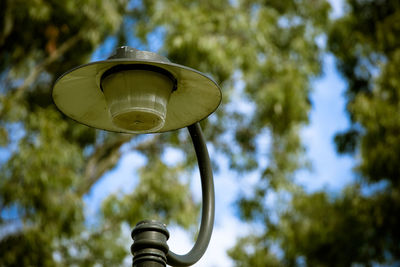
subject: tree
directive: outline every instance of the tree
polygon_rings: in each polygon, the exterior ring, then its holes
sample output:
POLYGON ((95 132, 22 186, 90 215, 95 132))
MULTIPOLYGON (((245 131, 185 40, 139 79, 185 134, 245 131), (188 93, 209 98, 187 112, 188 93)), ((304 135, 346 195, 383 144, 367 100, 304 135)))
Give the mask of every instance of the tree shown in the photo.
POLYGON ((397 70, 400 65, 399 35, 400 31, 394 22, 400 20, 400 6, 398 1, 348 1, 350 9, 348 15, 336 22, 331 30, 329 44, 331 50, 337 58, 338 66, 349 85, 347 90, 348 102, 347 109, 354 126, 347 132, 336 136, 339 152, 347 152, 359 155, 360 161, 356 170, 360 177, 360 184, 365 185, 381 185, 382 189, 369 197, 364 203, 374 211, 370 213, 370 223, 374 224, 369 251, 369 261, 394 262, 399 262, 400 248, 400 233, 395 225, 399 224, 398 216, 400 204, 399 200, 400 188, 400 171, 398 167, 400 160, 400 109, 400 81, 397 70), (347 35, 348 31, 352 31, 351 38, 338 40, 347 35))
POLYGON ((0 266, 91 266, 98 264, 109 266, 120 265, 129 252, 129 234, 124 233, 124 224, 132 225, 144 218, 160 217, 164 222, 172 222, 187 227, 195 220, 198 209, 188 193, 188 184, 183 180, 174 179, 182 167, 178 165, 167 169, 165 164, 154 159, 159 151, 155 149, 160 137, 148 138, 101 132, 78 124, 64 117, 56 110, 51 98, 51 87, 57 77, 69 69, 87 61, 95 48, 110 34, 119 34, 124 14, 128 13, 127 1, 34 1, 1 1, 0 48, 1 91, 0 98, 0 138, 3 151, 0 168, 0 227, 1 231, 0 246, 0 266), (121 153, 121 145, 130 143, 131 139, 137 140, 129 145, 147 153, 149 162, 135 191, 123 197, 112 196, 103 205, 99 223, 88 228, 83 210, 83 197, 103 174, 115 166, 121 153), (171 187, 159 187, 158 179, 170 181, 171 187), (171 199, 171 206, 164 203, 165 198, 171 199))
MULTIPOLYGON (((244 216, 251 219, 266 211, 262 204, 268 192, 276 190, 295 191, 292 181, 293 173, 307 164, 298 131, 308 120, 308 114, 311 104, 308 97, 311 90, 310 79, 320 74, 321 68, 320 58, 322 50, 315 39, 323 34, 327 25, 329 6, 326 1, 254 1, 238 0, 188 1, 180 0, 162 1, 146 0, 128 3, 124 1, 86 1, 82 2, 34 1, 17 10, 17 1, 3 2, 0 46, 2 51, 1 58, 2 87, 0 103, 2 145, 7 149, 7 156, 1 163, 0 171, 2 179, 0 183, 1 229, 5 233, 0 240, 0 258, 6 266, 34 265, 41 266, 68 265, 120 265, 128 253, 123 233, 125 227, 143 218, 158 217, 163 221, 190 227, 195 220, 198 209, 187 190, 188 184, 182 177, 195 166, 195 159, 186 136, 175 132, 161 135, 131 136, 101 132, 72 122, 56 111, 50 97, 51 83, 63 72, 88 60, 91 53, 106 37, 114 36, 120 43, 134 36, 142 48, 149 47, 152 34, 158 34, 163 43, 159 52, 173 61, 209 73, 222 85, 224 97, 223 104, 214 117, 202 122, 210 147, 228 159, 232 169, 243 175, 257 169, 262 173, 260 180, 254 189, 254 198, 242 198, 241 205, 244 216), (114 167, 120 156, 123 144, 141 153, 147 158, 147 165, 140 172, 140 182, 133 192, 122 196, 112 195, 103 204, 97 225, 88 228, 82 209, 82 198, 103 174, 114 167), (185 156, 182 161, 171 167, 158 158, 168 146, 181 149, 185 156), (249 112, 235 108, 237 99, 244 99, 254 110, 249 112), (159 179, 166 180, 177 186, 160 187, 159 179), (261 139, 270 140, 271 145, 261 146, 256 142, 261 139), (20 225, 13 231, 4 231, 8 225, 20 225), (162 201, 166 197, 173 202, 167 205, 162 201), (266 157, 265 161, 259 161, 259 157, 266 157)), ((247 243, 265 246, 249 255, 239 251, 234 256, 238 263, 249 260, 253 265, 265 266, 265 261, 280 262, 260 236, 247 238, 247 243)))
MULTIPOLYGON (((400 233, 398 229, 400 208, 399 195, 400 126, 399 99, 400 86, 398 73, 399 65, 399 30, 396 23, 400 18, 400 6, 398 1, 366 1, 348 0, 348 13, 333 23, 329 32, 328 47, 336 57, 339 70, 348 82, 347 97, 347 110, 353 125, 347 131, 338 134, 335 139, 339 153, 350 153, 359 159, 355 170, 359 179, 337 196, 333 196, 326 192, 317 192, 309 195, 300 190, 292 195, 285 207, 277 212, 278 219, 273 221, 264 213, 256 213, 267 226, 261 239, 270 241, 261 246, 252 245, 256 251, 267 248, 274 242, 278 243, 283 253, 280 263, 290 266, 305 264, 309 266, 351 266, 355 264, 371 266, 375 263, 397 266, 400 260, 399 255, 400 233)), ((238 245, 230 252, 233 257, 246 249, 246 243, 238 245)), ((243 202, 242 208, 245 215, 255 211, 251 203, 243 202)), ((252 259, 239 260, 238 266, 249 266, 252 259)))

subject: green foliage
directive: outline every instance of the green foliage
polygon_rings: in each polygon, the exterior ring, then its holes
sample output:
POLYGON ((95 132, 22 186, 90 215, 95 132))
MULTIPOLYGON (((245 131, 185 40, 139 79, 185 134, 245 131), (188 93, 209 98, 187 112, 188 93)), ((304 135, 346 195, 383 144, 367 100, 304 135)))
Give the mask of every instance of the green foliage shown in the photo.
POLYGON ((112 195, 104 204, 104 209, 94 218, 85 218, 83 197, 102 176, 116 165, 121 154, 120 147, 132 140, 132 149, 136 148, 150 159, 160 157, 162 150, 151 149, 161 146, 162 141, 156 136, 149 138, 134 137, 97 131, 68 120, 54 107, 51 97, 51 87, 57 77, 68 69, 87 62, 92 52, 104 39, 120 30, 122 20, 128 12, 127 1, 107 1, 89 0, 85 1, 2 1, 0 13, 0 70, 1 74, 0 105, 0 140, 2 157, 0 163, 0 266, 120 266, 129 254, 130 239, 129 228, 147 216, 158 217, 165 221, 188 228, 195 222, 199 209, 189 195, 188 183, 179 178, 185 166, 169 169, 161 161, 150 161, 149 167, 139 173, 141 181, 135 189, 123 195, 112 195), (121 210, 110 212, 106 207, 111 204, 121 206, 121 210), (132 202, 137 208, 130 210, 132 202))
POLYGON ((317 192, 309 195, 297 189, 292 192, 290 199, 271 209, 261 201, 265 198, 266 190, 256 191, 253 197, 247 197, 240 200, 241 214, 244 219, 260 222, 264 228, 264 233, 257 237, 264 240, 265 244, 261 245, 256 241, 251 242, 240 240, 230 255, 238 261, 237 266, 247 266, 263 257, 249 251, 267 250, 266 255, 271 244, 278 244, 283 256, 279 260, 284 266, 351 266, 355 264, 370 266, 375 263, 398 265, 400 252, 399 247, 400 237, 398 229, 399 199, 400 128, 399 67, 399 32, 400 6, 398 1, 368 1, 348 0, 348 14, 332 23, 328 41, 329 48, 336 56, 339 69, 348 83, 347 97, 348 101, 347 109, 353 124, 348 131, 338 134, 335 139, 339 153, 350 153, 359 159, 357 169, 359 180, 334 198, 327 192, 317 192), (379 190, 374 190, 370 185, 378 186, 379 190))
POLYGON ((63 136, 67 126, 65 122, 60 121, 60 116, 56 111, 37 108, 38 112, 29 114, 29 120, 25 123, 26 128, 19 131, 25 131, 25 136, 20 140, 18 149, 0 169, 1 176, 0 187, 0 202, 4 208, 10 205, 18 205, 18 209, 29 224, 31 220, 45 223, 48 228, 52 222, 46 222, 47 219, 52 218, 57 227, 68 227, 59 230, 68 233, 70 225, 68 221, 81 216, 75 213, 80 211, 72 204, 81 202, 76 197, 73 192, 81 177, 77 175, 82 167, 83 160, 78 147, 69 144, 63 136), (63 210, 60 208, 64 202, 71 203, 71 207, 65 206, 63 210))
POLYGON ((168 2, 154 1, 143 1, 143 5, 137 12, 138 21, 136 33, 145 41, 148 34, 154 29, 161 28, 165 31, 163 51, 171 60, 212 74, 223 87, 224 100, 216 115, 216 122, 208 121, 207 127, 220 134, 215 137, 216 149, 227 155, 232 168, 242 171, 250 171, 259 167, 267 169, 264 173, 266 179, 270 180, 273 187, 277 188, 289 180, 294 170, 304 166, 303 149, 298 136, 299 127, 308 121, 310 82, 311 77, 319 74, 320 70, 319 49, 315 40, 322 32, 323 27, 326 23, 329 6, 325 1, 316 1, 311 5, 309 1, 285 1, 284 5, 279 1, 272 1, 267 4, 262 1, 173 1, 168 2), (235 94, 254 105, 255 113, 245 114, 228 104, 234 100, 235 94), (267 138, 266 132, 270 133, 274 144, 270 147, 255 148, 254 142, 256 138, 267 138), (261 153, 269 153, 268 157, 272 162, 270 166, 258 166, 257 156, 261 153), (243 92, 238 91, 233 85, 238 77, 244 84, 243 92), (233 132, 233 138, 226 138, 224 133, 233 132), (175 15, 170 15, 171 9, 175 15))
POLYGON ((51 235, 44 235, 40 229, 26 229, 23 234, 17 234, 3 238, 0 243, 1 255, 1 265, 4 266, 52 266, 57 266, 52 258, 53 250, 51 246, 51 235))
POLYGON ((258 236, 248 237, 238 240, 237 245, 228 253, 236 262, 236 266, 259 266, 258 261, 276 266, 350 266, 354 264, 360 264, 364 266, 369 266, 373 263, 390 264, 396 265, 399 252, 398 242, 400 235, 398 228, 398 220, 396 214, 400 213, 399 196, 398 191, 382 191, 367 196, 362 194, 358 186, 349 186, 340 195, 333 197, 326 192, 317 192, 310 195, 300 191, 292 195, 291 200, 285 205, 280 205, 276 213, 265 214, 264 220, 267 230, 258 236), (279 247, 283 256, 279 258, 271 259, 270 247, 274 245, 279 247), (271 220, 270 216, 275 216, 279 220, 271 220))
POLYGON ((399 213, 398 197, 397 193, 380 192, 370 196, 363 196, 357 188, 349 187, 340 196, 333 198, 322 192, 309 195, 297 194, 293 197, 290 207, 281 213, 279 224, 271 226, 266 238, 270 239, 278 238, 285 254, 284 260, 292 266, 302 256, 308 266, 349 266, 355 263, 368 265, 372 262, 394 263, 398 254, 398 246, 399 232, 396 226, 396 218, 387 216, 388 212, 395 214, 399 213), (387 258, 388 254, 393 254, 394 258, 387 258), (387 202, 395 204, 389 206, 387 202))
POLYGON ((235 261, 235 266, 240 267, 275 267, 284 266, 271 250, 263 236, 250 236, 243 238, 239 239, 235 247, 228 251, 229 256, 235 261))
POLYGON ((0 205, 2 210, 0 223, 4 226, 14 223, 17 228, 23 227, 23 232, 18 231, 13 235, 7 235, 0 242, 0 257, 2 266, 19 266, 23 265, 46 266, 54 266, 52 255, 54 239, 63 238, 76 234, 77 228, 83 222, 83 213, 81 196, 76 194, 76 188, 81 178, 78 170, 82 168, 83 160, 80 148, 70 144, 63 136, 68 124, 60 119, 60 114, 52 109, 37 108, 36 112, 29 114, 23 129, 21 124, 19 131, 24 132, 24 136, 18 142, 18 149, 12 154, 7 162, 0 167, 0 205), (6 213, 11 213, 11 217, 6 213))
POLYGON ((74 37, 78 36, 76 41, 79 42, 79 52, 71 50, 67 52, 68 64, 52 64, 49 72, 59 74, 69 68, 76 63, 72 59, 83 62, 104 37, 118 28, 121 22, 123 11, 127 1, 121 0, 111 2, 98 0, 69 1, 38 1, 6 0, 2 1, 0 29, 0 49, 2 50, 0 67, 1 71, 7 70, 12 72, 14 77, 25 77, 40 62, 49 55, 55 55, 61 47, 74 37), (54 68, 64 68, 58 72, 54 68))
POLYGON ((137 223, 137 218, 142 218, 153 219, 167 223, 175 222, 185 227, 189 227, 193 222, 193 211, 198 212, 199 210, 192 199, 188 188, 188 184, 180 182, 177 178, 182 170, 182 166, 168 167, 158 159, 150 162, 140 170, 140 180, 135 190, 134 194, 121 197, 114 195, 108 198, 102 205, 102 211, 105 221, 109 221, 114 224, 118 222, 125 221, 132 225, 137 223))
POLYGON ((376 182, 387 179, 397 187, 400 175, 398 166, 400 151, 400 140, 399 136, 400 128, 400 83, 398 72, 400 65, 400 59, 399 38, 400 30, 394 22, 400 19, 400 7, 398 1, 349 1, 350 13, 336 22, 332 28, 329 40, 330 48, 338 58, 338 66, 349 84, 347 94, 349 99, 348 106, 349 113, 355 125, 351 131, 337 138, 340 143, 339 149, 344 146, 352 149, 341 150, 345 152, 352 152, 358 149, 362 160, 358 168, 360 173, 370 182, 376 182), (360 143, 355 146, 355 139, 360 143))

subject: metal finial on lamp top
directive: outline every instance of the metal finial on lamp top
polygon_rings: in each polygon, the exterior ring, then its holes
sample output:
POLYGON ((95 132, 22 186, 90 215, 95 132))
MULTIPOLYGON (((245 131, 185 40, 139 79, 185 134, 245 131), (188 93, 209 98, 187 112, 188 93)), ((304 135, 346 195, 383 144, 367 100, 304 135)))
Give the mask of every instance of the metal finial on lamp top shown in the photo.
POLYGON ((126 46, 118 48, 115 54, 105 61, 100 61, 82 65, 69 71, 61 76, 54 85, 52 94, 56 106, 66 115, 79 122, 93 127, 110 131, 129 133, 149 133, 170 131, 188 126, 205 118, 213 112, 219 105, 221 101, 221 91, 217 83, 204 74, 191 68, 170 62, 167 58, 151 52, 141 51, 126 46))

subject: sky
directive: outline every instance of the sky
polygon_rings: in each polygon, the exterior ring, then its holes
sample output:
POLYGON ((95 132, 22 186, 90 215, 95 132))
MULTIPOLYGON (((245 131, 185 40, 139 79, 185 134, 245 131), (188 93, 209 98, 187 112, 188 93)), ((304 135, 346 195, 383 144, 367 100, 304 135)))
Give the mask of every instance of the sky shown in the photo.
MULTIPOLYGON (((345 104, 344 93, 346 85, 336 70, 333 56, 327 54, 323 59, 323 75, 312 82, 314 90, 311 95, 312 107, 310 115, 310 124, 302 129, 301 136, 307 150, 307 155, 312 165, 311 170, 303 170, 298 172, 296 176, 296 182, 304 187, 306 191, 311 192, 319 190, 327 190, 334 193, 338 193, 347 184, 353 180, 352 169, 356 163, 352 157, 337 155, 333 139, 335 134, 349 127, 349 121, 345 111, 345 104)), ((252 226, 239 220, 235 215, 234 203, 243 186, 248 187, 255 181, 256 177, 251 175, 244 179, 244 183, 239 183, 235 174, 230 172, 226 164, 220 161, 221 169, 215 177, 216 209, 216 219, 212 238, 206 254, 202 258, 195 266, 212 267, 228 267, 234 265, 225 252, 235 244, 237 238, 255 230, 252 226)), ((124 153, 116 168, 109 172, 99 181, 85 198, 87 214, 95 213, 101 202, 107 195, 118 191, 127 192, 135 187, 135 170, 144 164, 145 160, 136 152, 124 153)), ((193 245, 193 240, 189 235, 179 228, 173 227, 168 229, 170 233, 170 238, 168 242, 170 249, 176 253, 183 254, 189 251, 193 245)), ((201 201, 200 178, 195 176, 192 185, 192 191, 196 200, 201 201)), ((331 0, 333 11, 331 15, 336 18, 342 14, 342 1, 331 0)), ((101 48, 93 55, 92 60, 97 60, 102 55, 109 52, 106 48, 112 46, 113 41, 109 40, 110 44, 101 48)), ((171 150, 164 157, 169 158, 180 157, 175 151, 171 150)), ((127 266, 131 264, 129 259, 127 266)), ((128 249, 131 244, 127 244, 128 249)))

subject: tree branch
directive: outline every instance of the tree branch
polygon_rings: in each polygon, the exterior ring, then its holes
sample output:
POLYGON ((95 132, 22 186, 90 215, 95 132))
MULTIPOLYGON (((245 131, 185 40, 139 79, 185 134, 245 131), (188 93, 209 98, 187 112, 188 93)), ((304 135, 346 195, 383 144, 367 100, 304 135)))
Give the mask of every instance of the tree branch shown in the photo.
POLYGON ((22 85, 16 89, 16 91, 15 95, 16 99, 19 99, 24 91, 34 82, 42 71, 49 65, 54 62, 58 59, 66 52, 72 48, 81 38, 82 38, 81 33, 81 31, 66 41, 46 58, 40 63, 30 72, 28 76, 24 81, 22 85))
MULTIPOLYGON (((120 135, 120 137, 109 143, 104 144, 103 146, 97 147, 95 152, 91 155, 87 162, 86 167, 84 171, 84 178, 82 183, 78 189, 78 194, 82 195, 86 194, 97 181, 102 177, 104 173, 113 168, 118 162, 120 158, 121 154, 120 149, 122 145, 131 140, 132 135, 120 135)), ((159 135, 154 135, 153 137, 131 147, 130 150, 142 151, 147 149, 156 143, 159 139, 159 135)))
POLYGON ((3 20, 4 26, 1 33, 0 34, 0 47, 2 47, 7 37, 8 37, 12 30, 13 26, 13 19, 12 12, 10 6, 10 1, 8 1, 6 2, 5 3, 6 8, 5 6, 4 16, 3 20))
POLYGON ((95 152, 91 155, 87 162, 86 167, 84 171, 84 177, 83 181, 81 185, 78 189, 78 194, 83 195, 88 192, 94 183, 107 171, 111 169, 115 166, 119 159, 121 154, 120 149, 123 144, 129 141, 133 137, 130 135, 120 135, 120 137, 111 142, 105 144, 101 146, 96 148, 95 152))

